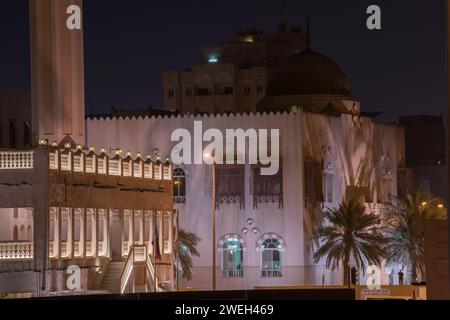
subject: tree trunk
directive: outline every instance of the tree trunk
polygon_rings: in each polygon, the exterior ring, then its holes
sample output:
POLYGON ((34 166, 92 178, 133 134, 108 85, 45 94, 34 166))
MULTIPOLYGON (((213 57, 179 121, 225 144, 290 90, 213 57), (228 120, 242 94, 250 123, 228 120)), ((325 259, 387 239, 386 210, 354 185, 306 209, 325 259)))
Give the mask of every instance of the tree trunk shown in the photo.
POLYGON ((343 276, 344 281, 343 285, 347 287, 351 286, 350 285, 350 272, 349 259, 345 259, 343 264, 344 268, 343 266, 344 278, 343 276))
POLYGON ((410 275, 410 283, 412 283, 416 281, 417 279, 417 272, 416 263, 413 261, 411 264, 410 269, 411 267, 410 273, 409 271, 410 275))

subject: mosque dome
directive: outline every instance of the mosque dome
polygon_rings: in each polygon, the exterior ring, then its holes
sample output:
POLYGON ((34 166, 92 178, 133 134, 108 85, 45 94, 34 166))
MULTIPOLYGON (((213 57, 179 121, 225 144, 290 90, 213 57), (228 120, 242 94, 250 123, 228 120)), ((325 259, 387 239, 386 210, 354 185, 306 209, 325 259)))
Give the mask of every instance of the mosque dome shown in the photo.
POLYGON ((338 64, 328 57, 320 53, 314 51, 307 47, 303 52, 293 55, 278 66, 273 72, 268 83, 266 97, 301 95, 326 95, 351 96, 351 88, 347 77, 338 64))

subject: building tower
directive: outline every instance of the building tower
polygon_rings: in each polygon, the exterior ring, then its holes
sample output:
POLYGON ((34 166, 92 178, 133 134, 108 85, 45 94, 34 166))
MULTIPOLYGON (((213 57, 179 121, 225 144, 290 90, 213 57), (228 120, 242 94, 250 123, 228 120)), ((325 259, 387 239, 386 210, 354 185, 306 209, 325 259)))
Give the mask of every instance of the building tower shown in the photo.
POLYGON ((60 142, 65 136, 69 136, 77 143, 83 144, 85 140, 84 107, 84 71, 83 48, 82 11, 82 0, 30 0, 31 69, 32 105, 32 126, 33 142, 37 143, 40 139, 46 139, 50 144, 54 141, 60 142))

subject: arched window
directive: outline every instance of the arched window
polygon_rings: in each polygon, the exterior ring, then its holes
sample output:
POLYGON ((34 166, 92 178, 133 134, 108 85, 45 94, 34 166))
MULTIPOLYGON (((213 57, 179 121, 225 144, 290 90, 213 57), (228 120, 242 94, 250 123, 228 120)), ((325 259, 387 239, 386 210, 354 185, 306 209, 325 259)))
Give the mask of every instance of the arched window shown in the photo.
POLYGON ((16 226, 14 226, 13 233, 13 241, 17 241, 19 240, 18 227, 16 226))
POLYGON ((33 241, 33 236, 32 227, 30 226, 28 226, 27 231, 27 241, 33 241))
POLYGON ((20 228, 20 235, 19 239, 21 240, 25 240, 26 236, 25 227, 23 224, 20 228))
POLYGON ((31 130, 30 126, 28 122, 25 122, 24 125, 24 146, 31 146, 31 130))
POLYGON ((17 135, 15 122, 14 120, 10 120, 9 125, 9 148, 12 149, 16 149, 17 147, 17 135))
POLYGON ((240 238, 236 235, 228 235, 223 238, 219 244, 220 248, 222 252, 222 276, 227 278, 232 277, 243 277, 243 243, 240 238))
POLYGON ((329 203, 333 202, 333 179, 334 175, 332 163, 328 163, 324 169, 323 172, 323 177, 322 181, 323 187, 323 192, 324 202, 328 202, 329 203))
POLYGON ((284 241, 278 235, 272 234, 268 234, 261 237, 257 244, 258 248, 261 252, 261 277, 282 277, 282 254, 284 250, 284 241))
POLYGON ((174 199, 174 203, 185 203, 186 201, 186 178, 184 170, 180 168, 175 168, 173 172, 173 177, 174 193, 173 191, 174 199))

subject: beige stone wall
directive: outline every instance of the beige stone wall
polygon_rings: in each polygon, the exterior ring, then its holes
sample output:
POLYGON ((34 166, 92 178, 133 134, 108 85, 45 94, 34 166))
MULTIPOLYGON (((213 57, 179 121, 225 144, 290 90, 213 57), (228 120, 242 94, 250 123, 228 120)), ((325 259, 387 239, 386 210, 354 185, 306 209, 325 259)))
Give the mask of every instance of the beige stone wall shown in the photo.
POLYGON ((65 135, 70 135, 78 143, 84 143, 84 73, 83 50, 83 30, 69 30, 66 25, 66 21, 69 16, 66 12, 69 5, 77 5, 82 8, 83 0, 30 0, 31 53, 32 108, 33 130, 33 137, 36 142, 40 138, 45 138, 51 141, 61 141, 65 135))

